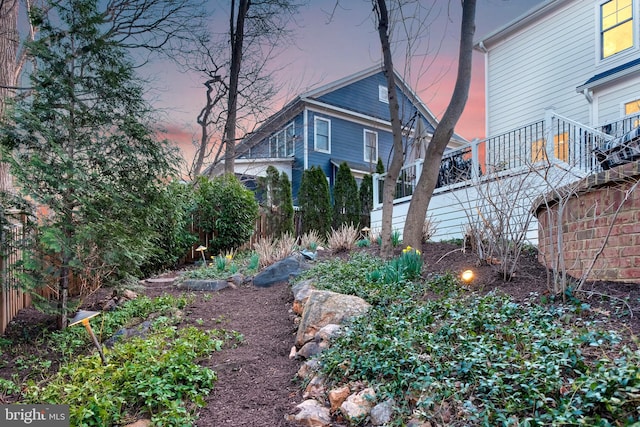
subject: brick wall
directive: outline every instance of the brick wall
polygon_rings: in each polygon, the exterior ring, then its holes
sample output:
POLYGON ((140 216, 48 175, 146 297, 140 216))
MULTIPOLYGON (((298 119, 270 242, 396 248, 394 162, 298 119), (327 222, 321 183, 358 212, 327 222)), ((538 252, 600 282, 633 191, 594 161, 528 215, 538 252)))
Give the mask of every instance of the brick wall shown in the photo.
POLYGON ((576 278, 581 278, 588 270, 597 254, 600 253, 587 278, 589 280, 605 280, 640 283, 640 185, 636 184, 640 179, 640 162, 634 162, 592 175, 575 184, 562 188, 559 192, 562 196, 549 194, 539 199, 536 203, 535 213, 539 222, 539 261, 550 268, 554 266, 553 259, 557 259, 558 237, 558 226, 562 233, 562 246, 567 273, 576 278), (563 215, 559 222, 558 215, 563 215))

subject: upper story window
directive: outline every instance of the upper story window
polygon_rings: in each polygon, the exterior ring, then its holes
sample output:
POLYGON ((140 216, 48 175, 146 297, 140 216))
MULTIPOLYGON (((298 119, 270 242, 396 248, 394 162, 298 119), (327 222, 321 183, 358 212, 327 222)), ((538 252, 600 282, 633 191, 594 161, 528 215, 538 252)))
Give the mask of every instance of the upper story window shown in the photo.
POLYGON ((331 139, 330 130, 330 120, 324 118, 316 117, 314 119, 314 150, 322 152, 330 153, 331 149, 330 143, 331 139))
POLYGON ((386 86, 380 85, 378 87, 379 94, 378 92, 379 97, 379 101, 385 103, 389 104, 388 95, 388 91, 386 86))
POLYGON ((624 113, 625 115, 629 115, 640 112, 640 99, 637 99, 630 102, 625 103, 624 106, 624 113))
POLYGON ((632 116, 627 119, 631 121, 631 127, 636 127, 640 126, 640 98, 635 100, 631 101, 624 104, 624 110, 625 116, 632 116))
POLYGON ((634 34, 633 21, 633 4, 632 0, 610 0, 600 4, 601 42, 601 52, 602 58, 607 58, 626 49, 633 47, 634 34))
POLYGON ((378 156, 378 136, 377 132, 364 129, 364 161, 372 163, 377 162, 378 156))
POLYGON ((294 133, 294 123, 292 122, 283 129, 273 135, 269 138, 270 156, 277 158, 290 156, 294 154, 294 141, 295 137, 294 133))

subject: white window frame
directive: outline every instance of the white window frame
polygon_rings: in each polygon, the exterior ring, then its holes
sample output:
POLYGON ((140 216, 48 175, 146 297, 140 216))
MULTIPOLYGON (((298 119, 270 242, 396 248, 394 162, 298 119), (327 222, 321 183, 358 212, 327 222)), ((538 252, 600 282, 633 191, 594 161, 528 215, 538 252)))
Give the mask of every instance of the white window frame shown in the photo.
POLYGON ((379 156, 379 143, 378 132, 367 129, 363 129, 363 156, 364 162, 372 163, 376 163, 379 156), (368 133, 375 136, 375 154, 373 158, 369 158, 369 152, 367 142, 367 137, 368 133))
POLYGON ((632 40, 632 46, 612 54, 607 57, 603 57, 604 53, 602 23, 602 6, 611 0, 600 0, 595 6, 596 42, 596 64, 605 64, 630 55, 639 50, 639 37, 638 23, 640 19, 639 6, 640 2, 637 0, 632 0, 632 25, 633 29, 632 40))
POLYGON ((295 148, 295 133, 294 122, 291 122, 282 129, 272 135, 269 139, 269 153, 270 157, 279 158, 293 156, 295 148), (279 138, 281 138, 281 144, 277 143, 279 138), (281 147, 282 149, 282 155, 279 154, 281 147))
POLYGON ((314 117, 314 151, 318 152, 327 153, 331 153, 331 120, 327 118, 321 117, 314 117), (318 128, 317 124, 321 121, 327 123, 327 148, 318 148, 318 128))
POLYGON ((388 96, 388 91, 386 86, 382 85, 378 85, 378 93, 379 101, 387 104, 389 103, 388 96))

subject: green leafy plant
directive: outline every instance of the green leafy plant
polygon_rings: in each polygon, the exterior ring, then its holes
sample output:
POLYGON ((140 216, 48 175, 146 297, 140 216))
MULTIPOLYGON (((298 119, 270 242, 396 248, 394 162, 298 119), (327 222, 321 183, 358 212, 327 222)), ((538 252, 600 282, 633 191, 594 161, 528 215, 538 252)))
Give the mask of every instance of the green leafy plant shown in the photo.
POLYGON ((258 215, 258 204, 252 191, 248 190, 235 176, 228 174, 211 179, 202 176, 198 178, 195 195, 197 203, 197 224, 206 232, 211 234, 209 249, 214 254, 236 249, 248 241, 254 231, 256 219, 258 215))
POLYGON ((218 272, 222 272, 226 270, 227 264, 227 259, 221 255, 218 255, 215 259, 216 268, 218 272))
MULTIPOLYGON (((321 357, 321 366, 330 388, 355 381, 372 385, 382 395, 394 398, 397 403, 395 425, 403 425, 411 415, 436 424, 505 425, 520 419, 520 425, 633 425, 637 420, 638 392, 640 388, 640 353, 620 346, 621 338, 614 333, 597 329, 596 325, 582 323, 578 328, 567 327, 563 319, 568 315, 580 313, 580 307, 571 305, 547 307, 527 303, 523 305, 515 304, 506 296, 495 294, 480 296, 458 292, 457 279, 452 275, 436 276, 428 287, 451 290, 438 299, 421 300, 415 287, 412 297, 403 297, 401 288, 392 286, 375 287, 351 278, 359 286, 354 291, 375 304, 366 315, 356 319, 321 357), (603 358, 593 364, 585 356, 587 349, 598 349, 603 358), (623 356, 618 359, 609 359, 605 355, 614 350, 623 356)), ((347 291, 343 277, 334 273, 342 270, 359 271, 349 259, 344 267, 332 264, 331 273, 320 270, 323 286, 347 291)), ((377 270, 380 275, 388 274, 383 266, 377 270)))
POLYGON ((366 247, 370 247, 371 243, 369 239, 361 239, 356 242, 356 247, 362 248, 366 247))
POLYGON ((176 329, 169 327, 161 327, 144 339, 136 338, 115 346, 110 350, 105 350, 109 363, 105 366, 94 356, 88 356, 62 366, 56 376, 44 386, 33 383, 26 390, 24 403, 38 403, 43 401, 70 405, 71 425, 97 426, 118 424, 131 415, 145 411, 155 425, 179 425, 192 424, 196 417, 195 407, 204 406, 204 397, 211 390, 216 379, 215 372, 196 363, 197 359, 222 348, 223 342, 215 337, 215 332, 206 332, 193 328, 176 329))
POLYGON ((397 247, 401 245, 402 241, 401 236, 399 230, 393 230, 392 234, 391 235, 391 242, 393 247, 397 247))

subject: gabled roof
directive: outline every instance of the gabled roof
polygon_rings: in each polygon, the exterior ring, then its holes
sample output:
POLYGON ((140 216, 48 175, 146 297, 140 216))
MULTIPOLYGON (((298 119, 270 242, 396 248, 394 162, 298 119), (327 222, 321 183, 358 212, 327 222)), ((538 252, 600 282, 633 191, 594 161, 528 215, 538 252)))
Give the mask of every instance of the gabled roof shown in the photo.
POLYGON ((566 3, 569 0, 546 0, 537 5, 515 19, 493 31, 475 42, 473 47, 477 50, 483 52, 488 48, 529 24, 537 21, 542 17, 566 3))
MULTIPOLYGON (((329 111, 340 112, 361 119, 368 120, 382 124, 391 125, 388 121, 359 113, 322 102, 319 98, 326 94, 337 90, 341 88, 384 71, 382 65, 377 65, 319 87, 310 90, 296 97, 268 119, 254 132, 243 139, 236 149, 238 154, 242 154, 284 125, 308 106, 312 106, 318 109, 325 109, 329 111)), ((396 84, 431 125, 435 128, 439 122, 435 116, 412 89, 396 71, 394 71, 396 84)), ((468 142, 462 137, 454 133, 451 140, 460 144, 468 142)))
POLYGON ((615 67, 603 72, 596 74, 581 85, 576 88, 576 92, 581 92, 585 89, 590 89, 599 85, 613 81, 619 78, 624 77, 632 73, 637 73, 640 69, 640 57, 624 64, 615 67))

